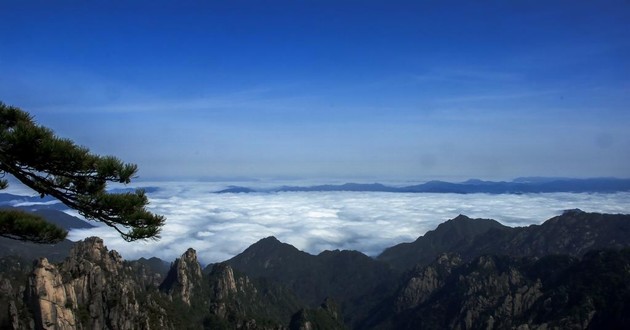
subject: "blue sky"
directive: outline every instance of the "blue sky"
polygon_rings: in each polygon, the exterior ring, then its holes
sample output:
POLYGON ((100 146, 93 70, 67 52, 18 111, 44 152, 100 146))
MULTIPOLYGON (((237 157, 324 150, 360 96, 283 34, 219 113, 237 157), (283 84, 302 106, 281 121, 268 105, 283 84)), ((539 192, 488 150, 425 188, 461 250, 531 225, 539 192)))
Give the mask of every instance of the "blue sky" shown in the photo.
POLYGON ((142 178, 256 177, 349 178, 464 179, 468 178, 505 179, 521 176, 630 177, 630 1, 232 1, 0 1, 0 100, 31 112, 40 123, 98 153, 111 154, 139 165, 142 178))

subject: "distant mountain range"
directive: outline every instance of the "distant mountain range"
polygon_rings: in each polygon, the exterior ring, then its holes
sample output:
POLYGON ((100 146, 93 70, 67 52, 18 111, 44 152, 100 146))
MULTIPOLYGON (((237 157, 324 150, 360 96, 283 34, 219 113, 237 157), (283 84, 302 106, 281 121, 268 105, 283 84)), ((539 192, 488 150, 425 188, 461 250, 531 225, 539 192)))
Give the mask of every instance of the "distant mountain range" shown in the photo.
MULTIPOLYGON (((29 260, 33 260, 40 257, 45 257, 52 261, 59 262, 66 258, 74 242, 70 241, 66 239, 59 243, 55 244, 40 244, 24 241, 19 241, 3 237, 0 237, 0 257, 14 255, 29 260)), ((39 215, 48 221, 66 230, 88 228, 94 227, 92 224, 58 210, 50 208, 40 208, 34 209, 31 207, 16 207, 27 212, 39 215)), ((0 204, 0 208, 11 208, 11 207, 0 204)))
POLYGON ((339 191, 372 192, 413 193, 449 193, 466 194, 477 193, 500 194, 545 193, 563 192, 580 193, 609 193, 630 191, 630 179, 606 178, 591 178, 587 179, 559 178, 524 177, 509 181, 486 181, 473 179, 457 183, 441 181, 430 181, 422 184, 400 187, 389 186, 378 183, 367 184, 359 183, 348 183, 337 185, 289 186, 264 189, 258 189, 240 186, 231 186, 215 193, 244 193, 267 192, 322 192, 339 191))
POLYGON ((43 197, 35 196, 25 196, 6 193, 0 193, 0 205, 12 205, 18 203, 48 203, 59 202, 55 198, 48 196, 43 197))

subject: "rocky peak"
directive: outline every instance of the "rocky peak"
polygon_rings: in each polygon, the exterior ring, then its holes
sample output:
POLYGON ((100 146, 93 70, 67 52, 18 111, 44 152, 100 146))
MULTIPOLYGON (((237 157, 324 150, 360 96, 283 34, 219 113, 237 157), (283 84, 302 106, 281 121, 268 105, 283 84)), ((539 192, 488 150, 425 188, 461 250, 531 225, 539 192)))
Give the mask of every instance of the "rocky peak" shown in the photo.
POLYGON ((53 265, 43 258, 36 262, 28 280, 28 288, 25 293, 26 299, 32 308, 35 328, 48 329, 114 328, 119 329, 132 329, 149 319, 145 311, 140 309, 137 293, 144 288, 134 279, 129 267, 125 268, 121 257, 116 251, 108 251, 100 238, 92 237, 76 244, 67 259, 59 265, 53 265))
POLYGON ((189 248, 184 254, 173 263, 164 281, 160 286, 160 290, 165 291, 172 295, 179 297, 185 304, 190 305, 192 293, 195 287, 201 283, 202 273, 201 267, 197 259, 197 255, 195 249, 189 248))
POLYGON ((423 236, 420 236, 415 242, 398 244, 385 250, 377 259, 388 263, 393 267, 397 269, 404 270, 409 269, 420 262, 423 266, 430 264, 441 252, 455 252, 465 255, 464 250, 478 237, 485 234, 494 229, 505 230, 509 228, 494 220, 478 218, 473 219, 461 214, 455 218, 447 221, 439 225, 435 230, 429 231, 423 236))
POLYGON ((274 237, 272 236, 260 240, 249 247, 240 254, 225 262, 238 271, 248 274, 248 276, 255 278, 263 276, 269 276, 273 274, 286 273, 286 266, 291 267, 298 271, 306 264, 314 263, 314 256, 300 250, 289 244, 281 242, 274 237))
POLYGON ((76 308, 76 296, 72 287, 63 283, 62 278, 56 266, 50 264, 46 258, 41 258, 34 262, 34 269, 29 278, 28 287, 28 296, 34 312, 36 328, 51 329, 57 328, 64 329, 73 329, 76 325, 76 321, 72 307, 76 308))
POLYGON ((463 262, 460 256, 454 253, 441 253, 431 265, 425 267, 418 265, 411 272, 406 284, 402 288, 396 298, 395 309, 398 313, 407 309, 411 309, 426 301, 435 291, 443 287, 447 278, 451 273, 453 269, 461 265, 463 262))
POLYGON ((271 236, 260 240, 252 245, 244 251, 241 255, 247 258, 253 258, 257 257, 264 256, 268 259, 273 259, 287 255, 296 254, 301 254, 302 252, 298 250, 294 247, 288 244, 282 242, 273 236, 271 236))
POLYGON ((463 221, 472 220, 471 218, 465 215, 461 214, 458 215, 458 216, 450 220, 450 221, 455 222, 463 221))
POLYGON ((99 266, 105 271, 116 274, 123 268, 123 259, 117 251, 109 251, 100 237, 90 237, 82 241, 77 242, 70 252, 69 256, 63 263, 65 269, 74 270, 84 269, 87 267, 99 266), (85 264, 89 262, 89 266, 85 264))
POLYGON ((221 263, 214 266, 211 275, 216 279, 214 283, 213 288, 215 296, 219 299, 224 299, 228 297, 231 293, 236 293, 238 289, 233 269, 229 265, 221 263))

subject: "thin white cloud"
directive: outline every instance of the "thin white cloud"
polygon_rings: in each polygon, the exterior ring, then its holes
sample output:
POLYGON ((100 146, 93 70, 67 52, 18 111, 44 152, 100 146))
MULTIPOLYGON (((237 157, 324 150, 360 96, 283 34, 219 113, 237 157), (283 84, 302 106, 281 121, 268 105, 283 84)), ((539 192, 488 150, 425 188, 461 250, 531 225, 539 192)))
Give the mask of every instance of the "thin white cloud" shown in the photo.
POLYGON ((411 74, 411 76, 415 81, 423 83, 445 82, 456 83, 468 83, 491 82, 499 83, 506 82, 513 82, 523 80, 523 75, 519 73, 504 71, 485 70, 482 68, 472 67, 468 68, 455 69, 449 68, 433 69, 427 72, 420 74, 411 74))
POLYGON ((460 214, 476 217, 492 218, 510 226, 522 226, 539 223, 570 208, 580 208, 586 211, 618 213, 630 213, 627 203, 630 193, 604 194, 572 194, 568 193, 520 195, 454 194, 408 194, 361 192, 301 192, 238 194, 213 194, 218 186, 208 183, 166 183, 158 192, 151 194, 151 210, 168 217, 160 241, 126 243, 108 227, 72 231, 69 236, 74 241, 93 235, 102 237, 109 248, 119 251, 126 259, 155 256, 171 261, 190 247, 195 248, 202 263, 223 261, 241 252, 250 245, 263 238, 272 235, 307 252, 316 254, 326 249, 353 249, 375 256, 385 248, 401 242, 412 241, 443 222, 460 214))

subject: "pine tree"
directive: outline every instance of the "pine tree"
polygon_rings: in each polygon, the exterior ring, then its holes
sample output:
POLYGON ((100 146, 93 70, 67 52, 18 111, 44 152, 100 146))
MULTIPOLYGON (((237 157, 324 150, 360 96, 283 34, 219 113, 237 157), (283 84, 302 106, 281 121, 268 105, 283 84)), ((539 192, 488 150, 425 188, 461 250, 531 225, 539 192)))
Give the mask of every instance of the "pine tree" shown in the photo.
MULTIPOLYGON (((48 195, 57 199, 67 206, 76 210, 87 219, 99 221, 115 229, 127 241, 152 238, 158 238, 165 219, 146 210, 148 200, 143 189, 125 193, 110 193, 106 191, 107 182, 115 182, 128 184, 137 172, 137 165, 125 163, 112 156, 102 156, 91 154, 87 148, 76 145, 73 141, 57 137, 52 130, 35 123, 31 115, 20 109, 0 102, 0 189, 6 188, 8 184, 5 176, 9 174, 44 197, 48 195)), ((67 233, 61 229, 36 216, 15 210, 0 210, 0 236, 43 243, 52 243, 64 239, 67 233)))

